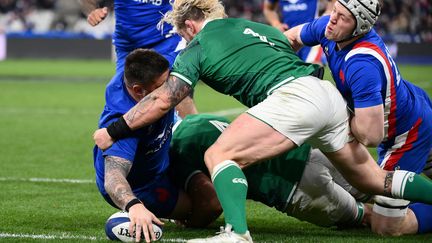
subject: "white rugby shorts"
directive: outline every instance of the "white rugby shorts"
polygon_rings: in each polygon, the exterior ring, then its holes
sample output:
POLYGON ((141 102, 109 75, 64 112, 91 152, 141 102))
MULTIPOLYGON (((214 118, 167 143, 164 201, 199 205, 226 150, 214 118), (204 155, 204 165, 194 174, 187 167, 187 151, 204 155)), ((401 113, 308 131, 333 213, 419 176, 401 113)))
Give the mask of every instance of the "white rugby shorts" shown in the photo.
POLYGON ((342 149, 348 140, 349 127, 348 120, 349 115, 346 107, 346 103, 335 86, 328 81, 319 79, 312 76, 306 76, 294 80, 276 89, 262 102, 247 110, 247 113, 266 123, 285 136, 299 146, 305 142, 324 152, 334 152, 342 149))

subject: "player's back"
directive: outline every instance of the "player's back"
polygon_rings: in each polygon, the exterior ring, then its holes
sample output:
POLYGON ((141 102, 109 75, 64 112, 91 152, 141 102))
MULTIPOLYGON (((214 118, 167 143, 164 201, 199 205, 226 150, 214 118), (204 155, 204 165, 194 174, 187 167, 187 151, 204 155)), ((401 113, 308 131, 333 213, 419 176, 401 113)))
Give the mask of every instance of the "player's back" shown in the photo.
POLYGON ((166 39, 172 29, 172 25, 164 24, 162 30, 157 28, 158 23, 166 12, 171 10, 170 0, 114 0, 114 11, 116 20, 116 24, 113 42, 116 47, 128 49, 151 45, 157 43, 166 39))
POLYGON ((267 25, 253 22, 242 19, 218 19, 210 22, 197 34, 189 46, 198 45, 202 53, 202 64, 200 72, 200 77, 203 81, 216 90, 222 93, 234 96, 241 102, 249 107, 254 105, 263 100, 268 94, 269 90, 277 84, 290 78, 294 79, 312 74, 318 67, 305 63, 295 54, 285 36, 279 31, 267 25))

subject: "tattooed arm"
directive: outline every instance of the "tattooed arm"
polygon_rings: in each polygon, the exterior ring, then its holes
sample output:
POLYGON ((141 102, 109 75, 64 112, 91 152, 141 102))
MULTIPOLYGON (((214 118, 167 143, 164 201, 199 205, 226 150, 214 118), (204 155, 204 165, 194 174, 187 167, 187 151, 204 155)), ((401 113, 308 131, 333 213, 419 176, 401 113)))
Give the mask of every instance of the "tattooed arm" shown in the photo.
POLYGON ((190 85, 185 82, 174 76, 170 76, 166 82, 160 87, 147 95, 123 116, 129 126, 133 131, 141 127, 149 125, 153 123, 162 117, 166 113, 173 108, 185 98, 191 92, 192 88, 190 85))
MULTIPOLYGON (((125 209, 127 203, 136 197, 133 193, 131 188, 126 178, 132 166, 132 162, 122 158, 114 156, 107 156, 105 159, 105 183, 104 185, 105 189, 115 204, 122 209, 125 209)), ((150 239, 156 240, 154 233, 152 223, 154 222, 160 225, 164 225, 161 221, 141 203, 137 203, 129 208, 129 217, 131 222, 129 226, 129 232, 136 230, 136 239, 138 243, 141 238, 141 232, 145 233, 143 236, 146 240, 146 242, 150 242, 150 239)))
POLYGON ((105 183, 104 185, 105 189, 110 196, 113 201, 119 208, 124 209, 127 203, 135 197, 129 184, 126 179, 127 175, 132 167, 132 162, 128 160, 119 157, 111 156, 107 156, 105 159, 105 183))
MULTIPOLYGON (((164 84, 152 92, 148 94, 123 116, 129 128, 133 130, 152 124, 173 108, 188 95, 189 95, 192 90, 191 86, 185 82, 174 76, 170 76, 164 84)), ((96 130, 93 136, 95 143, 99 148, 103 150, 108 148, 112 145, 114 141, 108 133, 106 128, 96 130)))

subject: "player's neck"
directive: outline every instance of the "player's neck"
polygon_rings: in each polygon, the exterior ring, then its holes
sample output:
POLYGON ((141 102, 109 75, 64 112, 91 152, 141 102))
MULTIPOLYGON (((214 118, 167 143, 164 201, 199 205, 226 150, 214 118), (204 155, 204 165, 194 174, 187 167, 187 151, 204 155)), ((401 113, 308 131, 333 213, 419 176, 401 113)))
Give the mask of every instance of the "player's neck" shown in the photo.
POLYGON ((338 51, 343 49, 344 48, 357 40, 363 36, 362 34, 361 36, 357 36, 343 41, 337 42, 337 49, 338 51))

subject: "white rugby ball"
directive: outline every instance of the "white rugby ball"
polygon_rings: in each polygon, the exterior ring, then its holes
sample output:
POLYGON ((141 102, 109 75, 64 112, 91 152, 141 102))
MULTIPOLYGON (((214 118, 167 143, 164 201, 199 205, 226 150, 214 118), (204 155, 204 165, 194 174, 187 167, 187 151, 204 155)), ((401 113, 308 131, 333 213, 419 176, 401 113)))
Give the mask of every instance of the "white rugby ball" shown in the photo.
MULTIPOLYGON (((130 220, 127 212, 120 211, 120 212, 115 213, 109 217, 107 221, 105 226, 105 230, 107 237, 111 240, 118 240, 124 242, 135 242, 135 231, 130 234, 129 229, 130 220)), ((157 240, 161 239, 162 235, 162 228, 154 223, 153 225, 153 229, 157 240)), ((144 235, 142 232, 141 237, 141 241, 145 241, 144 235)))

